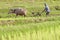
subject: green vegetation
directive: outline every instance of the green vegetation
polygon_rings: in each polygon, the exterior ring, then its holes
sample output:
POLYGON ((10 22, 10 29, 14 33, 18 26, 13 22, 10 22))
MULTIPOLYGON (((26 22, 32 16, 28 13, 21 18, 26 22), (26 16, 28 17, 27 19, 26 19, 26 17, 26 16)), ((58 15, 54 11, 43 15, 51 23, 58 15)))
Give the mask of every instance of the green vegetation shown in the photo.
POLYGON ((20 25, 10 25, 9 27, 9 24, 6 28, 6 26, 1 26, 0 29, 0 33, 1 31, 0 35, 2 38, 2 40, 18 40, 16 39, 21 40, 60 40, 60 30, 59 32, 60 26, 60 21, 46 21, 48 22, 38 23, 32 23, 20 25))
POLYGON ((54 6, 55 7, 56 6, 60 6, 60 0, 36 0, 33 2, 29 0, 14 0, 16 1, 12 0, 0 0, 0 40, 60 40, 60 10, 55 10, 54 6), (18 7, 25 8, 26 8, 28 12, 27 13, 27 17, 19 16, 15 18, 15 14, 8 14, 9 9, 12 8, 20 8, 18 7), (37 12, 39 11, 40 12, 43 10, 44 6, 44 2, 47 2, 51 10, 50 16, 45 17, 47 16, 45 16, 45 12, 41 15, 43 16, 37 16, 33 17, 31 16, 32 14, 31 13, 32 11, 37 12))

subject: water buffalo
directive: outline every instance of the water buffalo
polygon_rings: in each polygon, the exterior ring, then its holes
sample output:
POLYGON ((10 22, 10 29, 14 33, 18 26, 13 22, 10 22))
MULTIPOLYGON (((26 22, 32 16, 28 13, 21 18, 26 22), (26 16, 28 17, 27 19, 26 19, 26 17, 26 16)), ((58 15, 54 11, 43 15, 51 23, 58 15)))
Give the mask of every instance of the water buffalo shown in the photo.
POLYGON ((16 8, 14 9, 10 9, 8 13, 8 14, 12 13, 16 14, 17 17, 19 15, 26 16, 26 10, 22 8, 16 8))

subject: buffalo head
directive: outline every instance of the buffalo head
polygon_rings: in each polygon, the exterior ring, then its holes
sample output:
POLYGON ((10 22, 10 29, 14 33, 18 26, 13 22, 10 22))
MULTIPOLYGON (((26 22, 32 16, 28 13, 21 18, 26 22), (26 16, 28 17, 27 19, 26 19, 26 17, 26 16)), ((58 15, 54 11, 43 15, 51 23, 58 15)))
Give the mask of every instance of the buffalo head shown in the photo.
POLYGON ((8 14, 13 13, 15 13, 15 9, 10 9, 8 13, 8 14))

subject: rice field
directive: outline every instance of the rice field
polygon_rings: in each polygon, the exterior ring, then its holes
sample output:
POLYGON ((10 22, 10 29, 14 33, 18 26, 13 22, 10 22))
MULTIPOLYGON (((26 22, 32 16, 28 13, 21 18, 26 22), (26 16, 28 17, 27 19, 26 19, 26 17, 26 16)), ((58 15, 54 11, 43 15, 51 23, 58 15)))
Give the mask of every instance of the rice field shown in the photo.
POLYGON ((55 18, 55 17, 45 17, 45 18, 44 17, 41 17, 41 18, 40 17, 39 18, 38 17, 35 17, 32 19, 32 18, 27 19, 27 18, 20 18, 20 19, 15 18, 13 21, 12 18, 8 19, 6 17, 4 21, 2 17, 0 21, 0 40, 60 40, 60 21, 59 21, 60 19, 59 18, 60 18, 60 16, 57 17, 55 18), (38 18, 38 20, 37 19, 38 18), (40 19, 40 20, 39 19, 40 19), (38 21, 39 20, 39 21, 38 21))
POLYGON ((55 7, 56 6, 60 6, 60 0, 35 0, 33 3, 33 0, 14 0, 16 1, 10 0, 1 0, 0 3, 0 40, 60 40, 60 10, 55 10, 54 6, 55 7), (25 8, 28 10, 27 15, 27 17, 19 16, 18 15, 15 19, 15 14, 8 14, 9 9, 12 8, 20 8, 18 7, 25 8), (43 10, 44 6, 44 4, 42 3, 47 2, 51 10, 50 16, 47 16, 46 18, 45 12, 41 15, 43 16, 31 16, 32 14, 31 13, 32 11, 37 12, 41 12, 43 10))
POLYGON ((60 21, 46 21, 48 22, 38 23, 32 23, 20 25, 11 25, 9 26, 8 24, 7 28, 5 24, 5 26, 1 26, 0 29, 0 33, 1 31, 0 36, 0 40, 60 40, 60 21))

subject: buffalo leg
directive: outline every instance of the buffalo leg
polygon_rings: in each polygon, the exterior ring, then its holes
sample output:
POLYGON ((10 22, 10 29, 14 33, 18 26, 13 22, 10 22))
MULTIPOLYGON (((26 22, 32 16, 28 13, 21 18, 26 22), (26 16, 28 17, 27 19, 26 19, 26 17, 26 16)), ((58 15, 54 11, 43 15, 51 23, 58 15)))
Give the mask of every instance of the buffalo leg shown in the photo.
POLYGON ((23 16, 26 17, 26 15, 23 16))
POLYGON ((17 14, 16 14, 15 18, 19 15, 17 14))

